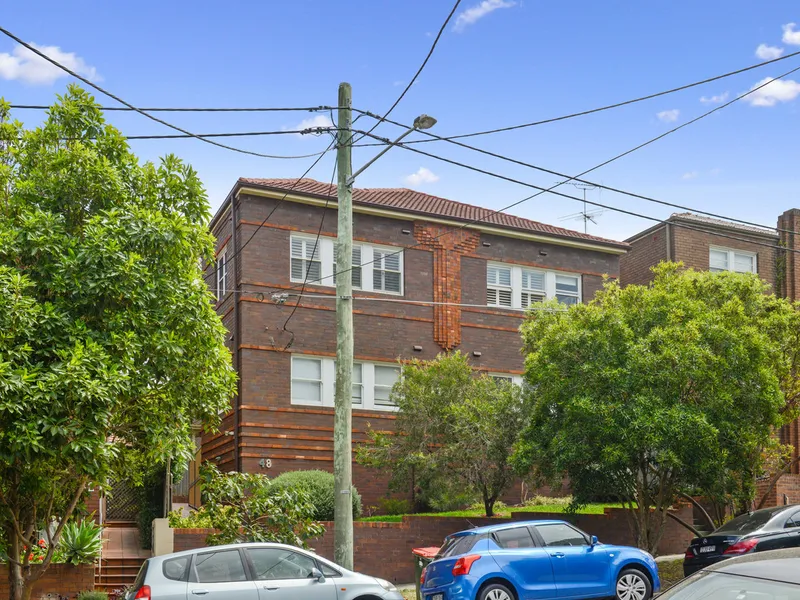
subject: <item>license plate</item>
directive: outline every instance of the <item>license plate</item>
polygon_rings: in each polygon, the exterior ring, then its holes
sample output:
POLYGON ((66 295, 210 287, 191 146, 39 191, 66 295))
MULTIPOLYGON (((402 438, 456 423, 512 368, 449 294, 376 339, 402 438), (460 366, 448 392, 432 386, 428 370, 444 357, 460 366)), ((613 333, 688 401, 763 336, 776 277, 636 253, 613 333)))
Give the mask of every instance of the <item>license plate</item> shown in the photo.
POLYGON ((436 593, 438 594, 434 594, 427 597, 427 600, 444 600, 444 594, 442 593, 436 593))
POLYGON ((699 552, 700 554, 713 552, 716 550, 716 546, 707 546, 699 548, 699 552))

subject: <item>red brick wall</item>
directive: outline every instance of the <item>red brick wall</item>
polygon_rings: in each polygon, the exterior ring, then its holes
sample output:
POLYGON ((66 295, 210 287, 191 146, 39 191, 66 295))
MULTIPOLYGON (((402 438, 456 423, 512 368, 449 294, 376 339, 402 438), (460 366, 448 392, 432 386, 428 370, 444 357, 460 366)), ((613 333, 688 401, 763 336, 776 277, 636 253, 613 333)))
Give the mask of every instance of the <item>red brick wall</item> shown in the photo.
POLYGON ((637 284, 642 285, 649 283, 653 277, 651 267, 667 259, 667 247, 668 241, 666 227, 661 227, 631 242, 631 250, 620 258, 620 280, 623 285, 637 284))
MULTIPOLYGON (((511 519, 424 517, 413 516, 405 517, 402 523, 354 522, 354 566, 357 571, 398 583, 414 582, 414 565, 411 552, 414 547, 439 546, 447 535, 476 526, 513 521, 537 519, 565 519, 564 514, 532 513, 512 513, 511 519)), ((624 509, 607 509, 604 515, 577 515, 570 519, 576 526, 606 543, 632 545, 634 541, 624 509)), ((694 535, 669 518, 659 549, 661 555, 683 553, 694 535)), ((175 551, 205 546, 205 538, 212 530, 175 530, 175 551)), ((324 523, 326 530, 324 535, 310 544, 320 556, 333 560, 333 522, 324 523)), ((683 506, 675 513, 685 521, 691 522, 692 506, 683 506)))
MULTIPOLYGON (((57 595, 73 598, 80 592, 94 590, 95 572, 94 565, 84 565, 76 566, 64 564, 51 565, 39 581, 35 584, 31 598, 35 600, 46 598, 48 594, 57 595)), ((0 598, 8 598, 10 593, 8 578, 8 566, 0 563, 0 598)))

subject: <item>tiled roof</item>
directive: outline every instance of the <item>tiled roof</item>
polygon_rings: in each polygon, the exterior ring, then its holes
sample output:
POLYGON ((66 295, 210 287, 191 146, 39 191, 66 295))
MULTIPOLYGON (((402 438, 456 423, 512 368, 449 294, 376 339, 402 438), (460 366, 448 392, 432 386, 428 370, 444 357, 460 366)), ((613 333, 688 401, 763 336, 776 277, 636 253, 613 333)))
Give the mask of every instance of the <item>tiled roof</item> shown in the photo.
POLYGON ((777 232, 767 229, 734 222, 725 220, 696 214, 688 212, 682 213, 673 213, 669 220, 687 221, 710 226, 736 230, 775 238, 779 237, 777 232))
MULTIPOLYGON (((613 246, 625 249, 630 248, 627 243, 595 236, 546 224, 512 215, 427 194, 404 188, 353 188, 353 203, 370 206, 383 207, 400 211, 467 222, 478 221, 499 227, 531 232, 557 237, 566 238, 613 246)), ((294 193, 325 198, 336 198, 336 187, 311 179, 274 179, 240 178, 238 183, 283 191, 290 190, 294 193)))

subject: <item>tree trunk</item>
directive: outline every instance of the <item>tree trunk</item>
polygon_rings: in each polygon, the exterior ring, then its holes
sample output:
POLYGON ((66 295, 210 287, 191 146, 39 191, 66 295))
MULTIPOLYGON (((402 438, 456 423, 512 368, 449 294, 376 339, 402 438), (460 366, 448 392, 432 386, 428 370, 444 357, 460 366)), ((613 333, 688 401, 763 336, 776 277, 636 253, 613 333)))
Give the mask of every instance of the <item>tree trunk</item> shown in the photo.
POLYGON ((32 585, 26 585, 21 566, 10 563, 8 564, 9 574, 8 576, 10 589, 9 600, 30 600, 32 592, 32 585))
POLYGON ((483 500, 485 509, 485 513, 487 517, 494 517, 493 508, 494 504, 496 500, 496 496, 490 496, 487 490, 485 488, 482 492, 483 500))

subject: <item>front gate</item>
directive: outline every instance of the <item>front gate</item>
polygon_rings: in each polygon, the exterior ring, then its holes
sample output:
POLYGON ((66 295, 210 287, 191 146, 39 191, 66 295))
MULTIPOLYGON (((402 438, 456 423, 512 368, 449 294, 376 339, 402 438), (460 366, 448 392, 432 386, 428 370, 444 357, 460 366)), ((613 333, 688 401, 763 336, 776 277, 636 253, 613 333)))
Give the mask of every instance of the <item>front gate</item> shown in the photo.
POLYGON ((136 522, 139 511, 140 499, 141 495, 135 488, 126 481, 119 481, 112 484, 110 493, 106 495, 106 521, 136 522))

